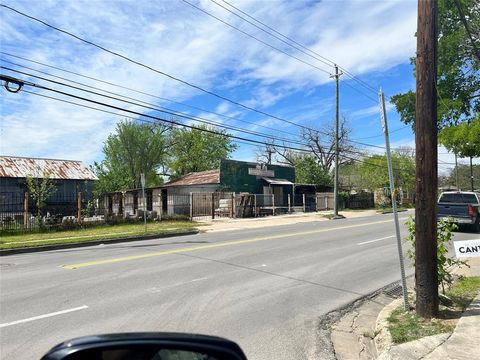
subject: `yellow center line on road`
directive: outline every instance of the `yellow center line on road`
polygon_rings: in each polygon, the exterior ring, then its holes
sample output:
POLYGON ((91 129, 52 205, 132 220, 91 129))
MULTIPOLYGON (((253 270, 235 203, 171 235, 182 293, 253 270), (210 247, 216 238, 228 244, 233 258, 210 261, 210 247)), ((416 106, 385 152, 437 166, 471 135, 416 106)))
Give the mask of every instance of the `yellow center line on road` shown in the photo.
MULTIPOLYGON (((393 218, 388 220, 385 220, 346 226, 323 229, 292 233, 260 237, 255 237, 255 238, 231 241, 227 241, 204 245, 188 247, 149 253, 140 255, 136 255, 92 261, 82 263, 63 265, 63 268, 72 270, 82 268, 115 263, 142 259, 166 255, 189 252, 236 245, 245 244, 262 241, 280 239, 291 237, 307 235, 327 232, 352 228, 369 226, 384 223, 392 222, 393 218)), ((399 219, 404 221, 405 218, 399 219)))

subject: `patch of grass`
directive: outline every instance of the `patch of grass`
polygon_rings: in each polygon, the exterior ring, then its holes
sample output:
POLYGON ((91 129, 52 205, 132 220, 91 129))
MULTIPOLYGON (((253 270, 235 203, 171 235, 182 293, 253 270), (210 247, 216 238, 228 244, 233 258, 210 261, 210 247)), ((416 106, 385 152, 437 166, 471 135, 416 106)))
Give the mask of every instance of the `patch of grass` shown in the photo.
POLYGON ((63 231, 32 233, 19 234, 4 236, 0 237, 0 249, 9 249, 13 248, 37 246, 52 244, 57 244, 81 242, 85 242, 102 239, 114 239, 125 238, 144 235, 160 235, 180 232, 187 232, 196 229, 196 223, 188 221, 162 221, 160 222, 149 222, 147 225, 147 232, 144 233, 144 223, 130 223, 111 225, 103 225, 81 229, 63 231))
POLYGON ((473 300, 480 290, 480 276, 476 276, 474 277, 462 277, 457 280, 450 289, 446 291, 446 295, 452 302, 454 307, 462 311, 462 313, 473 300))
MULTIPOLYGON (((387 208, 378 208, 377 211, 379 213, 391 213, 393 212, 393 208, 389 207, 385 207, 387 208)), ((410 208, 401 207, 397 207, 397 211, 406 211, 410 208)))
POLYGON ((402 306, 393 311, 387 319, 389 323, 389 329, 393 342, 397 344, 415 340, 424 337, 442 333, 452 332, 454 328, 454 325, 439 319, 424 319, 416 314, 414 311, 405 311, 402 306))
POLYGON ((440 310, 437 318, 429 319, 424 319, 411 310, 407 312, 401 307, 394 310, 387 319, 389 323, 389 329, 393 342, 397 344, 414 340, 427 336, 453 331, 456 321, 471 302, 480 291, 480 277, 461 277, 455 281, 453 285, 446 291, 446 297, 449 301, 449 306, 440 306, 440 310))

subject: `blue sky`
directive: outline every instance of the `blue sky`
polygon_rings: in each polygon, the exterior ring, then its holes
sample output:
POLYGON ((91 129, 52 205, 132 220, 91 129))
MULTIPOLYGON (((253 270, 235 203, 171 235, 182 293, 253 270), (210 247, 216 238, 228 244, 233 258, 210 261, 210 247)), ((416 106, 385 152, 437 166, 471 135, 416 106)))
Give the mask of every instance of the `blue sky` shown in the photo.
MULTIPOLYGON (((321 129, 334 118, 335 83, 327 74, 276 51, 230 28, 179 0, 163 1, 100 1, 92 0, 70 1, 39 1, 5 0, 5 4, 167 73, 247 105, 302 125, 321 129)), ((388 96, 413 88, 415 84, 409 59, 415 53, 416 0, 382 1, 232 1, 232 4, 345 68, 376 89, 382 87, 388 96)), ((131 97, 231 125, 295 139, 300 128, 247 110, 210 96, 64 35, 5 9, 0 9, 0 41, 1 51, 65 69, 169 99, 220 113, 238 119, 233 120, 189 108, 167 101, 100 83, 0 53, 2 65, 20 69, 5 60, 131 97)), ((103 142, 122 118, 25 93, 11 94, 2 89, 1 104, 0 154, 9 155, 78 159, 88 164, 101 159, 103 142)), ((340 113, 345 116, 352 131, 351 138, 383 146, 376 94, 365 89, 343 75, 340 87, 340 113)), ((333 73, 333 68, 311 59, 244 22, 208 0, 189 0, 197 6, 286 52, 333 73)), ((414 137, 409 127, 391 134, 392 146, 414 146, 414 137)), ((254 161, 256 147, 241 144, 233 158, 254 161)), ((390 130, 395 130, 403 126, 392 106, 387 105, 390 130)), ((453 158, 440 148, 441 161, 451 162, 453 158)), ((120 104, 129 109, 142 112, 146 110, 134 105, 120 104)), ((43 91, 28 89, 42 94, 51 95, 43 91)))

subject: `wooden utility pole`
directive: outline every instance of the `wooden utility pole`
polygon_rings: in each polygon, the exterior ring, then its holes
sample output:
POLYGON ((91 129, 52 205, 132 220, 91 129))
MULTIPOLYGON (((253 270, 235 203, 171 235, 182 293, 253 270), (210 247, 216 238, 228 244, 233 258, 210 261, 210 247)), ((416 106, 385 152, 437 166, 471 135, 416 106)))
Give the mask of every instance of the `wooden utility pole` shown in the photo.
POLYGON ((437 241, 437 170, 437 100, 436 89, 437 67, 437 17, 438 5, 436 0, 418 0, 417 46, 416 69, 416 201, 415 224, 415 258, 416 308, 417 314, 425 318, 430 318, 436 315, 438 311, 437 241))
POLYGON ((338 198, 339 176, 339 78, 343 73, 339 72, 338 66, 335 64, 335 74, 330 77, 335 78, 336 84, 336 106, 335 129, 335 155, 334 190, 334 215, 333 219, 342 218, 344 216, 339 216, 338 211, 338 198))

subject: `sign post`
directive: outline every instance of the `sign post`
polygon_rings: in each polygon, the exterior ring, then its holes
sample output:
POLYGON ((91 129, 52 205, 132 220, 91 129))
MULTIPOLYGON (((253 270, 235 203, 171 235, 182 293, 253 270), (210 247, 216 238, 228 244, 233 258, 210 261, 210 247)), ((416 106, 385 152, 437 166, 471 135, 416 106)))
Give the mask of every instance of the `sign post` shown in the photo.
POLYGON ((389 136, 387 118, 386 114, 384 94, 381 90, 379 94, 382 126, 385 137, 386 148, 386 152, 388 167, 390 187, 391 198, 394 218, 398 252, 400 265, 401 277, 403 294, 404 306, 405 310, 409 310, 408 294, 406 285, 406 281, 404 264, 404 260, 400 233, 398 215, 396 203, 396 196, 395 192, 393 172, 390 148, 389 136))
POLYGON ((143 173, 141 173, 141 179, 140 177, 142 189, 143 204, 143 208, 144 226, 144 233, 148 232, 147 231, 146 212, 147 207, 146 206, 145 186, 145 174, 143 173))

